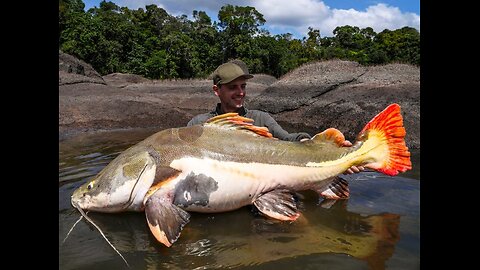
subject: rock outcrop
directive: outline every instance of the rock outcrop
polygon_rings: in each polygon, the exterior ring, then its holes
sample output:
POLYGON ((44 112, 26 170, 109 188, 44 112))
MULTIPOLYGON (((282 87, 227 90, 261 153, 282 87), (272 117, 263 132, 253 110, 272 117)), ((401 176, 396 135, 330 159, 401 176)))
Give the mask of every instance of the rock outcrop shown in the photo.
POLYGON ((80 83, 106 84, 101 75, 96 71, 92 67, 92 66, 77 58, 71 55, 59 51, 59 84, 60 86, 64 85, 80 83))
MULTIPOLYGON (((401 107, 407 134, 406 141, 409 148, 420 148, 420 75, 419 68, 411 65, 395 64, 380 66, 362 66, 355 62, 334 60, 310 63, 296 69, 279 79, 263 74, 258 74, 248 82, 246 106, 251 109, 259 109, 269 112, 288 132, 305 131, 313 135, 330 127, 335 127, 344 133, 347 139, 354 141, 357 134, 370 119, 391 103, 398 103, 401 107)), ((59 139, 81 132, 92 132, 98 130, 140 128, 151 128, 160 130, 166 128, 184 126, 194 115, 212 110, 218 101, 212 90, 212 81, 207 79, 181 80, 150 80, 137 75, 114 73, 102 77, 86 63, 60 52, 59 57, 59 139)))
POLYGON ((307 64, 287 74, 249 102, 249 108, 261 109, 269 112, 286 130, 303 130, 313 135, 330 127, 334 127, 342 131, 347 139, 354 141, 358 133, 369 120, 391 103, 397 103, 401 106, 407 135, 406 140, 409 147, 420 148, 420 72, 418 67, 402 64, 391 64, 379 66, 362 66, 355 62, 335 60, 307 64))

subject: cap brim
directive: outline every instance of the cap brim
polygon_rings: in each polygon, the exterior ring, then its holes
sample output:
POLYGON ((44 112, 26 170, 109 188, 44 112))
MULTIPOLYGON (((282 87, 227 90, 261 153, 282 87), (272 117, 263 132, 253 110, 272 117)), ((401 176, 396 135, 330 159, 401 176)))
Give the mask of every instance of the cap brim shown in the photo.
POLYGON ((219 83, 224 84, 230 83, 230 82, 235 80, 241 77, 245 78, 246 79, 250 79, 254 77, 253 75, 249 74, 244 74, 227 81, 222 81, 219 83))

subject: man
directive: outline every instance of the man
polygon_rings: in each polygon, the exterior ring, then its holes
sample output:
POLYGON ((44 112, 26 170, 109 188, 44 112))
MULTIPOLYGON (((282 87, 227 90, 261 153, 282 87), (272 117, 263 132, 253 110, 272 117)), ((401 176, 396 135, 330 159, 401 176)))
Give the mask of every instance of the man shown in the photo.
MULTIPOLYGON (((307 133, 302 132, 296 133, 290 133, 283 129, 268 113, 258 110, 248 110, 243 105, 246 95, 246 80, 253 78, 253 75, 249 74, 248 68, 244 62, 237 59, 220 65, 213 73, 213 90, 215 95, 219 97, 220 101, 214 110, 208 113, 201 114, 194 117, 188 122, 187 126, 205 123, 209 118, 226 113, 235 112, 242 116, 253 119, 253 124, 260 127, 267 127, 272 136, 282 140, 291 141, 301 141, 311 139, 311 136, 307 133)), ((355 173, 365 170, 360 166, 353 166, 344 173, 355 173)), ((344 146, 352 146, 351 142, 345 141, 344 146)))

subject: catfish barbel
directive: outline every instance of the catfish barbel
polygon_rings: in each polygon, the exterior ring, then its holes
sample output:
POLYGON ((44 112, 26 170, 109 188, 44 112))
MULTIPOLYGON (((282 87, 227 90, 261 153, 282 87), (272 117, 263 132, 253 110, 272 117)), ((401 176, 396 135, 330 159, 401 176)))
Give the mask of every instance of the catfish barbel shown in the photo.
POLYGON ((208 213, 231 211, 247 205, 254 205, 262 215, 278 220, 295 221, 300 215, 296 202, 295 191, 314 190, 323 198, 334 199, 345 199, 349 197, 348 182, 336 176, 343 173, 352 166, 363 166, 391 176, 411 169, 410 154, 404 140, 406 133, 398 104, 392 104, 366 124, 350 147, 341 146, 346 139, 338 129, 330 128, 316 135, 310 140, 299 142, 282 141, 272 137, 267 128, 254 126, 251 119, 242 117, 235 113, 228 113, 212 118, 202 125, 167 129, 154 134, 121 153, 92 179, 75 190, 71 198, 71 204, 83 214, 83 210, 112 213, 126 211, 144 211, 149 228, 158 241, 169 247, 177 240, 183 228, 189 221, 189 211, 208 213))

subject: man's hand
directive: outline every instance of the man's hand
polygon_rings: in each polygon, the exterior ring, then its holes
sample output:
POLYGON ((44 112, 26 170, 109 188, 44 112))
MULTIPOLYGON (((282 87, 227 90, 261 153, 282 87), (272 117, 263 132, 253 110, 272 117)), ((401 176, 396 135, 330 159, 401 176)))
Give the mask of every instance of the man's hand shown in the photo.
POLYGON ((297 135, 295 140, 299 141, 301 142, 306 141, 311 139, 311 136, 307 133, 303 132, 299 132, 301 133, 297 133, 299 134, 297 135))
POLYGON ((362 166, 351 166, 350 168, 346 170, 343 174, 347 175, 348 174, 358 173, 365 170, 366 169, 362 166))
MULTIPOLYGON (((350 168, 346 170, 343 174, 347 175, 348 174, 358 173, 365 170, 366 169, 362 166, 351 166, 350 168)), ((348 147, 352 146, 352 143, 350 141, 346 140, 345 140, 342 146, 344 147, 348 147)))

